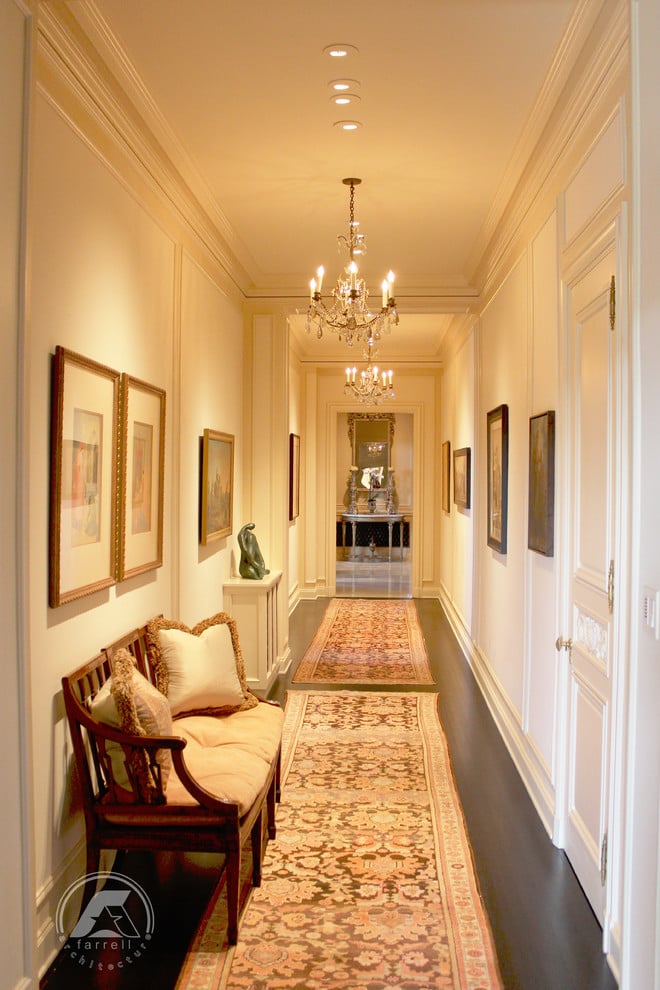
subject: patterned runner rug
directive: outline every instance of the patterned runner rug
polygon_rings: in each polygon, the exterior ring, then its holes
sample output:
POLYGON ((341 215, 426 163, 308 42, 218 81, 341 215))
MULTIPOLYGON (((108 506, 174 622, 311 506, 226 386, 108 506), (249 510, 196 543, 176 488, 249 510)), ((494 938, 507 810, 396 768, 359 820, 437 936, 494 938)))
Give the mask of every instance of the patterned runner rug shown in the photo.
POLYGON ((236 947, 228 950, 225 934, 225 899, 222 885, 207 909, 180 975, 176 990, 298 990, 320 987, 349 990, 491 990, 501 987, 489 926, 478 893, 459 800, 454 787, 444 735, 437 714, 437 695, 431 693, 293 692, 288 695, 285 725, 282 804, 278 807, 278 834, 266 851, 261 888, 248 888, 236 947))
POLYGON ((312 643, 301 660, 293 678, 293 683, 352 683, 399 684, 434 684, 434 679, 431 673, 415 605, 412 600, 348 599, 332 599, 312 643))

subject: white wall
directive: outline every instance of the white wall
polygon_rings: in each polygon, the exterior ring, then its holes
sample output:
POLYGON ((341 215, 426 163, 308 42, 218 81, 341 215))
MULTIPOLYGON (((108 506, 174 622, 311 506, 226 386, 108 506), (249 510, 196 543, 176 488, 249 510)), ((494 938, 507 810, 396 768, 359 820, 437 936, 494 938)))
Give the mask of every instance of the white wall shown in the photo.
POLYGON ((440 566, 442 595, 451 606, 463 635, 470 636, 473 624, 473 562, 476 460, 479 446, 479 438, 475 430, 475 412, 476 332, 472 325, 452 353, 448 355, 443 372, 441 397, 440 430, 442 443, 450 442, 449 513, 440 510, 440 566), (454 452, 463 448, 470 449, 470 508, 456 506, 453 497, 453 464, 454 452))
POLYGON ((31 298, 29 408, 30 485, 26 497, 30 539, 29 659, 32 678, 33 747, 36 754, 33 798, 40 968, 44 967, 58 948, 53 927, 54 912, 65 885, 83 872, 82 824, 71 779, 71 752, 60 692, 60 677, 135 626, 162 612, 191 624, 222 609, 222 581, 229 577, 238 521, 242 519, 243 381, 243 319, 240 303, 227 294, 212 264, 166 203, 147 195, 110 141, 99 142, 70 93, 56 106, 58 95, 44 86, 39 95, 34 119, 31 298), (54 610, 48 607, 48 537, 50 382, 51 355, 58 344, 167 390, 163 566, 54 610), (198 537, 199 477, 199 441, 206 427, 235 435, 234 536, 201 548, 198 537))
MULTIPOLYGON (((520 184, 503 230, 498 233, 481 265, 489 281, 474 338, 474 354, 469 353, 470 334, 450 336, 443 381, 440 439, 473 447, 473 508, 470 513, 449 512, 441 515, 442 541, 439 556, 443 602, 546 829, 560 845, 563 841, 565 737, 565 689, 561 657, 553 646, 561 632, 560 540, 564 520, 559 496, 555 504, 555 557, 545 557, 527 548, 529 417, 551 409, 556 411, 557 441, 555 493, 560 493, 567 438, 562 421, 566 387, 563 353, 562 275, 607 221, 625 211, 628 197, 625 110, 628 93, 625 16, 622 5, 612 3, 586 47, 574 82, 536 150, 534 166, 520 184), (505 402, 509 412, 508 545, 504 556, 486 546, 486 420, 488 411, 505 402), (460 402, 463 396, 475 397, 476 421, 471 433, 468 415, 461 420, 460 402), (473 584, 464 575, 473 564, 473 584)), ((620 961, 620 860, 623 844, 617 821, 622 812, 620 786, 624 778, 626 673, 619 680, 621 695, 616 701, 616 731, 612 752, 614 808, 610 832, 611 852, 605 939, 615 971, 620 961)), ((627 342, 626 280, 618 286, 620 339, 627 342)), ((639 831, 648 845, 656 842, 657 789, 653 829, 639 831)), ((626 457, 626 415, 620 439, 620 457, 626 457)), ((625 496, 628 474, 621 470, 619 491, 625 496)), ((626 352, 621 397, 626 399, 626 352)), ((646 903, 656 892, 645 885, 646 903)), ((639 979, 629 986, 651 985, 639 979)))
POLYGON ((476 491, 481 508, 476 529, 476 564, 479 606, 474 634, 475 643, 487 660, 491 676, 504 693, 519 719, 522 708, 524 623, 524 559, 526 544, 527 432, 527 333, 528 299, 527 260, 524 255, 513 266, 482 313, 479 340, 480 379, 478 397, 478 428, 484 436, 487 413, 502 404, 508 405, 508 494, 507 553, 501 554, 486 545, 486 441, 481 441, 477 458, 476 491))
POLYGON ((635 65, 633 115, 634 155, 637 165, 633 180, 635 193, 633 222, 636 233, 633 251, 635 282, 633 332, 635 341, 634 386, 635 408, 635 488, 632 585, 633 645, 631 660, 630 782, 627 813, 624 963, 622 982, 623 988, 660 987, 660 860, 659 856, 660 748, 660 721, 657 714, 660 695, 660 644, 653 631, 643 627, 639 605, 644 587, 660 590, 660 527, 657 520, 660 501, 660 390, 657 383, 660 364, 660 281, 657 274, 660 251, 660 121, 658 112, 660 29, 660 7, 652 0, 635 0, 631 4, 634 25, 633 50, 635 65))
POLYGON ((11 0, 0 0, 0 91, 3 97, 3 110, 0 116, 0 341, 3 357, 0 373, 0 459, 2 478, 0 485, 0 623, 3 632, 2 687, 0 694, 0 791, 3 801, 0 810, 0 872, 2 879, 0 898, 0 952, 3 985, 9 988, 26 986, 33 975, 33 929, 30 785, 32 770, 29 761, 29 682, 22 631, 24 586, 27 578, 20 555, 24 537, 23 512, 18 498, 25 470, 21 449, 23 424, 18 415, 24 375, 25 216, 24 160, 29 124, 29 104, 25 101, 30 91, 31 63, 31 34, 29 9, 11 0))
POLYGON ((171 431, 167 432, 164 566, 144 577, 130 580, 131 590, 120 586, 55 609, 48 608, 48 548, 50 383, 51 355, 58 344, 166 389, 171 401, 174 245, 47 101, 40 97, 36 110, 33 185, 33 213, 31 355, 29 403, 31 478, 28 500, 30 527, 30 631, 32 658, 32 709, 34 717, 34 751, 42 755, 35 769, 36 864, 38 903, 52 916, 52 899, 58 892, 58 871, 80 838, 80 819, 71 815, 70 748, 59 689, 59 678, 127 630, 159 611, 171 612, 171 528, 172 454, 171 431))
POLYGON ((306 510, 305 487, 302 483, 307 467, 307 456, 308 438, 305 427, 305 418, 303 412, 304 395, 303 390, 303 378, 299 364, 291 351, 289 365, 289 432, 300 436, 300 471, 299 504, 300 513, 298 518, 289 522, 289 540, 288 549, 289 577, 288 598, 289 604, 296 603, 300 578, 301 534, 303 530, 303 518, 306 510))
POLYGON ((467 445, 471 450, 472 508, 460 509, 451 501, 450 512, 441 514, 442 535, 440 553, 443 597, 458 632, 483 673, 510 740, 513 736, 543 797, 535 793, 548 829, 552 830, 555 804, 558 659, 554 647, 557 623, 557 586, 556 557, 546 557, 527 549, 528 417, 551 409, 556 411, 559 404, 559 317, 557 216, 555 210, 530 233, 529 240, 497 286, 476 327, 468 327, 448 354, 443 375, 441 439, 450 441, 452 452, 467 445), (508 533, 507 555, 501 555, 486 545, 486 423, 488 411, 506 402, 509 414, 508 533))
MULTIPOLYGON (((551 558, 530 550, 526 551, 527 579, 527 624, 525 630, 525 668, 522 719, 524 731, 541 765, 541 772, 556 788, 557 778, 555 739, 557 723, 556 708, 559 656, 554 648, 558 624, 557 555, 560 519, 555 515, 555 552, 551 558)), ((554 210, 531 240, 530 249, 531 312, 528 414, 534 416, 549 410, 555 410, 557 430, 560 400, 559 385, 559 342, 558 243, 557 214, 554 210)), ((561 466, 556 460, 556 491, 561 466)))
MULTIPOLYGON (((179 611, 181 620, 190 625, 220 610, 222 606, 222 584, 238 566, 236 535, 245 520, 242 511, 243 501, 242 468, 244 453, 242 378, 243 347, 242 316, 237 307, 188 254, 184 252, 182 261, 180 392, 180 464, 174 475, 180 495, 180 566, 179 611), (198 539, 199 499, 199 440, 206 428, 234 435, 234 495, 233 532, 231 536, 202 546, 198 539)), ((172 426, 177 423, 177 411, 173 409, 172 426)), ((178 490, 175 479, 172 491, 178 490)))

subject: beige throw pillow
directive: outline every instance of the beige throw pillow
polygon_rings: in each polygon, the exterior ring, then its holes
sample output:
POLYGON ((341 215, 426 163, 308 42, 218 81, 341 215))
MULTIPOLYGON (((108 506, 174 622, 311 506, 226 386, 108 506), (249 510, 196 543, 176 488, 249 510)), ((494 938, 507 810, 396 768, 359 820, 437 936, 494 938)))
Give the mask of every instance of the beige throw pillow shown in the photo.
POLYGON ((235 621, 225 613, 219 613, 190 629, 179 623, 161 618, 153 620, 148 626, 148 636, 159 688, 166 693, 173 716, 208 711, 223 714, 254 707, 259 700, 248 691, 235 621))
MULTIPOLYGON (((135 735, 172 735, 172 718, 167 698, 137 670, 134 659, 126 649, 120 649, 112 656, 112 675, 103 685, 90 704, 90 712, 98 721, 135 735)), ((146 754, 141 752, 134 754, 131 770, 137 782, 143 800, 150 802, 158 799, 159 791, 153 781, 146 754)), ((131 792, 132 787, 124 750, 119 743, 109 742, 107 748, 111 761, 114 780, 119 787, 131 792)), ((160 769, 163 791, 171 769, 171 754, 169 750, 158 750, 156 756, 160 769)))

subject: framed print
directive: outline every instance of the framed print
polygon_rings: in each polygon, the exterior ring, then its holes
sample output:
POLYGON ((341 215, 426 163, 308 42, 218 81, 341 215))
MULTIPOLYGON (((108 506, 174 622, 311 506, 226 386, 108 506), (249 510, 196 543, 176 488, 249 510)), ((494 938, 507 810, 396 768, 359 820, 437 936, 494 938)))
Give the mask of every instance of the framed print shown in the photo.
POLYGON ((163 390, 124 374, 121 380, 120 453, 118 580, 122 580, 162 566, 164 481, 165 417, 166 396, 163 390))
POLYGON ((444 512, 448 513, 451 511, 450 480, 451 446, 449 441, 442 442, 441 465, 441 492, 442 508, 444 512))
POLYGON ((120 373, 58 345, 52 364, 51 456, 50 513, 49 605, 53 608, 111 586, 116 582, 116 510, 120 373))
POLYGON ((459 507, 469 509, 471 504, 471 450, 468 446, 454 451, 454 501, 459 507))
POLYGON ((555 450, 555 412, 551 410, 530 418, 529 431, 529 496, 528 519, 528 548, 549 557, 554 555, 554 472, 555 450))
POLYGON ((234 436, 205 428, 202 443, 201 498, 200 525, 200 543, 204 545, 231 534, 233 523, 233 482, 234 436))
POLYGON ((292 432, 289 437, 289 521, 295 520, 299 516, 300 500, 300 437, 292 432))
POLYGON ((508 463, 508 406, 503 404, 487 413, 487 544, 501 554, 507 553, 508 463))

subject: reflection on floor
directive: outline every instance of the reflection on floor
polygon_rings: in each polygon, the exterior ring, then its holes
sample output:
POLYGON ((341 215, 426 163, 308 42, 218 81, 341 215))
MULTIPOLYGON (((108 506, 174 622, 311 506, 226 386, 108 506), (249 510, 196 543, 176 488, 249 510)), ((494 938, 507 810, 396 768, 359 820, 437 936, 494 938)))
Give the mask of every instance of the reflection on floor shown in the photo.
POLYGON ((336 596, 341 597, 412 598, 411 560, 366 560, 346 561, 338 560, 336 564, 336 596))

